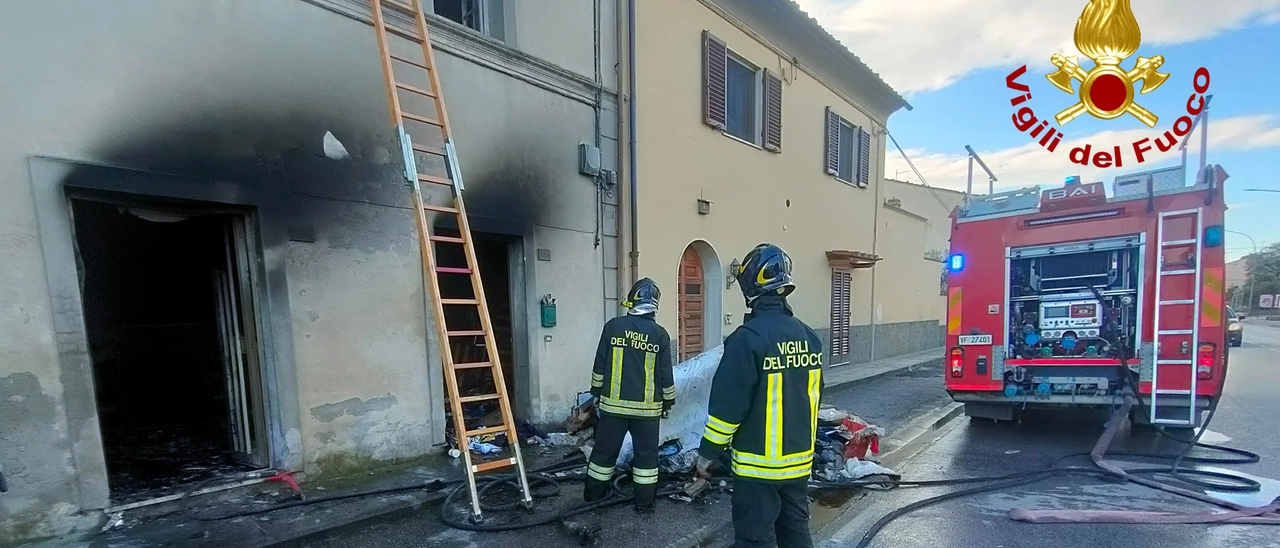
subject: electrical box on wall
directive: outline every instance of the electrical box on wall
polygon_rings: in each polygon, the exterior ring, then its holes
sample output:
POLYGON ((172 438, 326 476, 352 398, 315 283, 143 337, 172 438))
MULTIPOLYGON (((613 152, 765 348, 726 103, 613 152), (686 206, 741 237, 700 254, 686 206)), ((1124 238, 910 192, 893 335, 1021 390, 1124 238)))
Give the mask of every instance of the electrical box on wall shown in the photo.
POLYGON ((580 164, 579 169, 580 173, 584 175, 593 176, 600 174, 602 167, 602 158, 600 148, 590 144, 584 143, 580 143, 578 148, 580 164))
POLYGON ((545 328, 555 327, 557 323, 557 316, 555 300, 549 293, 542 298, 540 303, 541 315, 541 325, 545 328))

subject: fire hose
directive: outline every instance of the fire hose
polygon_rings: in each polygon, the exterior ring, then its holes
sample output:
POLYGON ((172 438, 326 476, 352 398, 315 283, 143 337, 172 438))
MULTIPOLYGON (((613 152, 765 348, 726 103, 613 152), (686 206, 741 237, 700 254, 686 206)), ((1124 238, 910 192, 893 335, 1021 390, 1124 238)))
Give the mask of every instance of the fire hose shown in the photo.
POLYGON ((1251 508, 1205 494, 1146 478, 1137 474, 1165 473, 1185 482, 1223 491, 1257 491, 1260 486, 1252 480, 1229 473, 1182 468, 1182 462, 1207 462, 1235 464, 1257 462, 1259 456, 1247 451, 1200 443, 1199 439, 1212 419, 1217 405, 1212 406, 1202 428, 1192 440, 1183 440, 1166 434, 1168 438, 1187 444, 1187 448, 1175 456, 1117 452, 1112 454, 1148 458, 1174 459, 1173 467, 1126 469, 1105 459, 1108 450, 1123 422, 1137 402, 1131 391, 1125 391, 1124 402, 1113 414, 1105 431, 1089 454, 1096 468, 1055 466, 1047 469, 997 476, 928 480, 904 480, 880 479, 846 482, 825 482, 811 483, 811 489, 842 489, 852 487, 918 487, 975 484, 980 485, 917 501, 888 513, 872 525, 857 544, 857 548, 866 548, 884 527, 895 520, 918 509, 955 499, 988 492, 1029 485, 1057 476, 1086 476, 1119 483, 1133 483, 1228 509, 1219 513, 1186 513, 1082 510, 1039 510, 1011 509, 1010 519, 1033 523, 1205 524, 1219 523, 1280 525, 1280 501, 1260 508, 1251 508), (1196 446, 1229 452, 1240 456, 1236 458, 1187 457, 1187 453, 1196 446), (1213 477, 1236 482, 1229 484, 1191 479, 1190 475, 1213 477))

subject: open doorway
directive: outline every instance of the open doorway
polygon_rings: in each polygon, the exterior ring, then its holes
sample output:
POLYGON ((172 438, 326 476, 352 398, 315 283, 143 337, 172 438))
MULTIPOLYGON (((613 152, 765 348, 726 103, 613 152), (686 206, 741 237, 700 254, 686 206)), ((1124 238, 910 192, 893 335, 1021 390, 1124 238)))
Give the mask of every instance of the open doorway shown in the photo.
MULTIPOLYGON (((479 269, 488 312, 497 345, 497 354, 501 364, 506 389, 514 412, 521 408, 520 393, 517 389, 517 367, 514 349, 514 289, 511 260, 513 247, 518 245, 518 238, 508 236, 472 231, 471 239, 479 269)), ((436 246, 436 264, 446 270, 439 276, 441 293, 447 298, 469 298, 474 295, 469 275, 462 271, 467 265, 462 245, 436 246), (448 272, 449 268, 460 269, 452 273, 448 272)), ((459 363, 487 361, 484 336, 451 337, 455 361, 459 363)), ((481 330, 480 318, 475 310, 462 307, 448 307, 445 311, 447 324, 452 330, 481 330)), ((491 387, 491 376, 486 368, 460 377, 459 392, 465 395, 475 387, 491 387)), ((437 228, 436 233, 442 236, 459 237, 457 229, 437 228)), ((492 413, 498 409, 494 403, 492 409, 480 408, 492 413)))
POLYGON ((255 305, 252 298, 246 217, 242 214, 153 205, 144 206, 76 198, 71 201, 84 315, 112 505, 121 505, 178 493, 208 478, 267 465, 255 305))

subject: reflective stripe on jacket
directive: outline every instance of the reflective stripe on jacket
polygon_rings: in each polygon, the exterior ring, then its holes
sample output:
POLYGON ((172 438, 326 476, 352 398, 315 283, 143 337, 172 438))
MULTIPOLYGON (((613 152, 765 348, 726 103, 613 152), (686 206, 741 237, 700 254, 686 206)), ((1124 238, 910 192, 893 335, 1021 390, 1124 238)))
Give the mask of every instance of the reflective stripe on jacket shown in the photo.
POLYGON ((653 314, 616 317, 608 321, 603 329, 592 373, 591 393, 600 396, 599 407, 601 412, 630 417, 656 418, 661 416, 665 402, 672 406, 676 396, 672 371, 673 363, 670 337, 664 328, 655 321, 653 314))
POLYGON ((707 422, 700 448, 702 456, 712 459, 727 446, 731 449, 733 471, 737 476, 758 480, 789 480, 808 477, 812 468, 818 411, 823 389, 821 341, 813 330, 794 317, 784 298, 777 296, 758 297, 749 319, 726 339, 724 353, 712 383, 707 422))

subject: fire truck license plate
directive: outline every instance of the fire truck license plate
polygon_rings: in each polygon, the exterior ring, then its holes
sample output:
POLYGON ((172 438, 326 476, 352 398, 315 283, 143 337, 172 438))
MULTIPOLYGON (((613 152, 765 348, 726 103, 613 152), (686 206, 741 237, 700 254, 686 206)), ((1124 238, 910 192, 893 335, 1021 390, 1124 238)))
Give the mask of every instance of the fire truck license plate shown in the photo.
POLYGON ((986 334, 984 335, 963 335, 959 336, 959 344, 963 346, 966 345, 991 345, 993 340, 991 334, 986 334))

